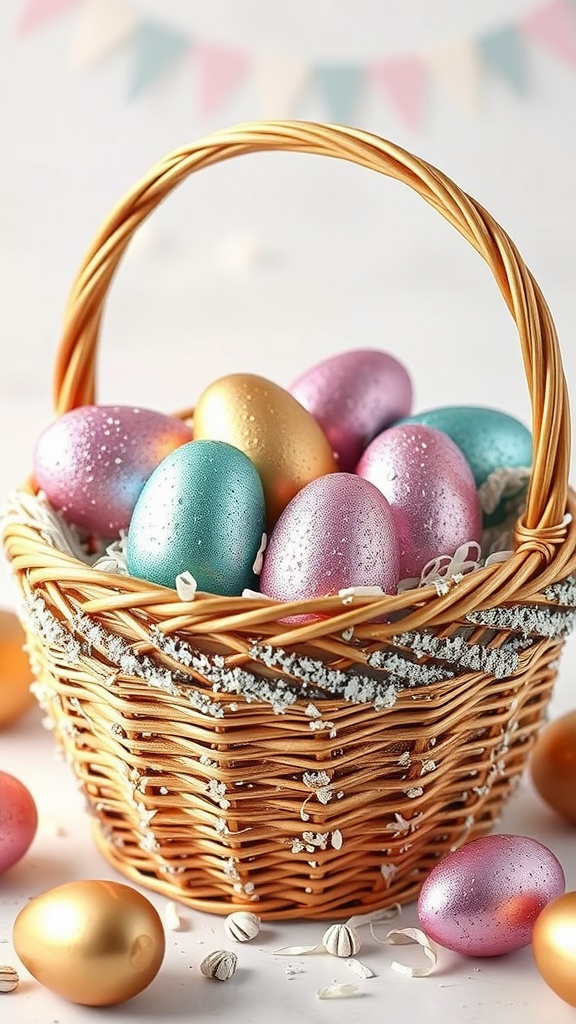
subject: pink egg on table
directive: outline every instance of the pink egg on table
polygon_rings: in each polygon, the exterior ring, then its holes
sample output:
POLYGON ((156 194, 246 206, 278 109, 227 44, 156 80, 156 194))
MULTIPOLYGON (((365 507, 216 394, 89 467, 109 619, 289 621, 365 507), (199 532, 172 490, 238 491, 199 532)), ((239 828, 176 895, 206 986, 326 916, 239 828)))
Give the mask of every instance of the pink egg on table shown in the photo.
POLYGON ((394 356, 379 350, 359 349, 340 353, 313 366, 297 378, 289 389, 292 395, 312 414, 322 427, 338 459, 339 468, 344 471, 353 471, 362 452, 368 443, 387 426, 410 412, 412 400, 412 384, 406 369, 394 356))
POLYGON ((396 593, 399 576, 398 542, 392 512, 381 492, 369 482, 353 474, 334 473, 320 477, 306 485, 288 504, 275 526, 266 549, 260 581, 261 592, 278 600, 292 601, 334 594, 341 589, 354 586, 380 586, 385 593, 396 593))
POLYGON ((127 529, 135 503, 148 477, 166 455, 192 438, 192 430, 180 419, 152 410, 130 406, 89 405, 76 408, 62 415, 43 431, 35 446, 33 466, 35 480, 52 505, 66 521, 88 531, 93 531, 105 537, 116 535, 122 529, 127 529))
POLYGON ((8 773, 0 772, 0 874, 14 865, 25 855, 35 836, 37 827, 37 809, 32 795, 22 782, 8 773))
POLYGON ((565 891, 565 878, 563 869, 555 855, 543 844, 527 836, 504 834, 485 836, 467 843, 438 863, 429 874, 420 891, 417 908, 420 925, 429 937, 450 950, 473 956, 494 956, 513 951, 529 944, 537 917, 547 904, 565 891))
POLYGON ((377 486, 387 499, 393 512, 400 541, 400 578, 417 578, 426 564, 439 555, 453 555, 458 547, 468 541, 480 543, 482 532, 482 511, 472 471, 464 455, 450 437, 438 429, 420 424, 390 426, 373 440, 363 454, 356 468, 357 473, 377 486))

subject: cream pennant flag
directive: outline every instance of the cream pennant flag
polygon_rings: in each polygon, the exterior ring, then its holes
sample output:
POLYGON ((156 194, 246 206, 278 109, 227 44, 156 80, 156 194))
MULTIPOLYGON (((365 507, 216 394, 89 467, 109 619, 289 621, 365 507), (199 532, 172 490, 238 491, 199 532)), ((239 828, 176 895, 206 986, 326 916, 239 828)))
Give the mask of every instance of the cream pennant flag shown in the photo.
POLYGON ((249 60, 246 54, 237 50, 197 40, 194 48, 197 79, 197 97, 200 114, 204 117, 210 116, 242 83, 249 69, 249 60))
POLYGON ((294 116, 298 103, 304 92, 309 74, 309 67, 302 61, 287 56, 256 56, 252 63, 251 76, 258 98, 261 117, 280 118, 289 118, 294 116))
POLYGON ((576 64, 576 8, 566 0, 551 0, 553 1, 542 5, 530 14, 521 19, 520 26, 526 35, 530 36, 533 40, 546 47, 556 55, 563 58, 572 64, 576 64))
POLYGON ((386 94, 405 122, 411 128, 416 128, 421 124, 426 78, 426 70, 423 60, 417 56, 404 56, 406 57, 390 58, 374 64, 370 69, 370 78, 376 86, 382 89, 386 94))
POLYGON ((478 49, 473 40, 464 39, 434 48, 423 55, 426 65, 431 74, 459 106, 468 114, 477 114, 480 103, 481 61, 478 49))
POLYGON ((71 45, 70 63, 73 70, 80 71, 92 66, 102 60, 132 37, 142 19, 132 5, 124 0, 85 0, 71 45))
POLYGON ((28 0, 17 24, 17 32, 23 34, 31 32, 61 15, 80 4, 83 0, 28 0))

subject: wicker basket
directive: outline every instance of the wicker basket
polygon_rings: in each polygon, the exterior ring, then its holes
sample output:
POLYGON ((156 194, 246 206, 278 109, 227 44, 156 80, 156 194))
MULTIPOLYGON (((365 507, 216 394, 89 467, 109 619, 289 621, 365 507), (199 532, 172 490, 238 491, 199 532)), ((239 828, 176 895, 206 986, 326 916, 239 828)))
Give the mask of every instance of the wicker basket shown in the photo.
POLYGON ((445 217, 486 260, 518 328, 533 412, 534 459, 525 514, 515 529, 515 552, 508 560, 474 571, 443 589, 427 586, 391 597, 330 597, 280 606, 267 600, 197 595, 194 601, 180 601, 175 591, 90 567, 57 540, 32 479, 12 497, 4 522, 4 549, 18 583, 38 698, 85 794, 99 848, 112 865, 131 880, 198 909, 223 914, 234 908, 254 909, 264 918, 334 918, 413 899, 431 868, 452 849, 491 828, 524 767, 547 706, 562 645, 571 628, 576 602, 576 529, 568 483, 570 436, 568 399, 554 326, 541 292, 510 239, 486 211, 435 168, 383 139, 351 128, 302 122, 255 122, 216 133, 165 157, 137 184, 110 215, 88 253, 71 291, 55 374, 55 406, 58 414, 95 400, 95 354, 103 306, 114 271, 137 226, 190 173, 233 156, 267 150, 285 150, 346 159, 408 184, 445 217), (324 617, 302 625, 286 625, 287 611, 321 611, 324 617), (386 611, 386 625, 370 622, 386 611))

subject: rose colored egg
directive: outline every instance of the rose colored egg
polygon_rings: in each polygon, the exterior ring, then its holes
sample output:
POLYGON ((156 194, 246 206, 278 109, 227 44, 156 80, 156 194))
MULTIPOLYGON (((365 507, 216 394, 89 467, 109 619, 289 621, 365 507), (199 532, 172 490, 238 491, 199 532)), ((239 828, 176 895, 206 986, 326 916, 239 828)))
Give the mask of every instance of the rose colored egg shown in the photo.
POLYGON ((391 511, 381 492, 368 481, 349 473, 333 473, 312 481, 295 496, 283 512, 274 529, 265 552, 260 582, 261 592, 278 600, 291 601, 337 593, 340 589, 355 586, 378 586, 388 593, 394 593, 397 587, 399 563, 398 541, 391 511))
POLYGON ((271 529, 286 506, 298 491, 313 479, 336 470, 337 466, 329 441, 314 417, 286 390, 265 378, 252 374, 230 374, 215 381, 200 395, 194 411, 194 431, 196 439, 208 439, 226 442, 244 452, 255 466, 261 478, 265 496, 267 526, 271 529))
POLYGON ((556 856, 543 844, 527 836, 505 834, 487 836, 471 841, 449 855, 431 870, 420 891, 417 908, 420 925, 429 937, 450 950, 473 956, 495 956, 518 949, 530 943, 535 922, 543 908, 566 890, 564 872, 556 856))
POLYGON ((37 827, 37 811, 33 797, 27 788, 20 780, 5 772, 0 772, 0 875, 18 862, 28 850, 35 836, 37 827))
POLYGON ((433 427, 419 424, 390 426, 373 440, 360 459, 356 472, 376 485, 387 499, 393 512, 400 543, 400 578, 419 577, 426 563, 442 554, 452 555, 460 545, 468 541, 480 542, 482 531, 482 513, 472 471, 460 449, 447 435, 433 427))
POLYGON ((50 502, 69 523, 104 536, 112 536, 128 526, 135 503, 145 482, 153 470, 167 454, 192 438, 192 430, 181 420, 156 411, 130 406, 89 405, 79 407, 60 416, 39 436, 34 453, 34 477, 50 502))
POLYGON ((322 427, 334 450, 341 470, 353 471, 364 449, 371 440, 387 426, 410 412, 412 400, 412 386, 410 378, 404 366, 390 354, 378 350, 360 349, 340 353, 313 366, 297 378, 288 390, 314 417, 322 427))

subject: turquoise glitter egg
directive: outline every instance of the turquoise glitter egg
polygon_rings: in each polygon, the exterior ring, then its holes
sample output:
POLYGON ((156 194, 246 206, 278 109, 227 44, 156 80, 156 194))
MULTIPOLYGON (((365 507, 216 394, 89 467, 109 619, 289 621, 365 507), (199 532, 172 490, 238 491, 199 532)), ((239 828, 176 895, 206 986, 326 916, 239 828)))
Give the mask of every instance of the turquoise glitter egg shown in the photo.
MULTIPOLYGON (((472 470, 477 488, 486 490, 486 481, 498 470, 512 470, 531 467, 533 454, 531 433, 521 422, 509 414, 488 407, 472 406, 446 406, 411 415, 398 421, 403 424, 411 422, 425 424, 441 430, 449 436, 463 452, 472 470)), ((505 493, 495 506, 487 508, 484 502, 484 525, 496 525, 505 519, 512 502, 516 505, 525 492, 527 484, 527 474, 517 476, 516 483, 512 472, 505 493)))
POLYGON ((128 530, 126 550, 128 571, 131 575, 174 589, 176 577, 187 570, 194 578, 199 590, 227 596, 240 595, 244 588, 257 588, 257 579, 253 568, 260 548, 265 527, 264 494, 260 478, 253 464, 243 452, 228 443, 203 439, 188 442, 166 456, 149 477, 136 503, 128 530))

